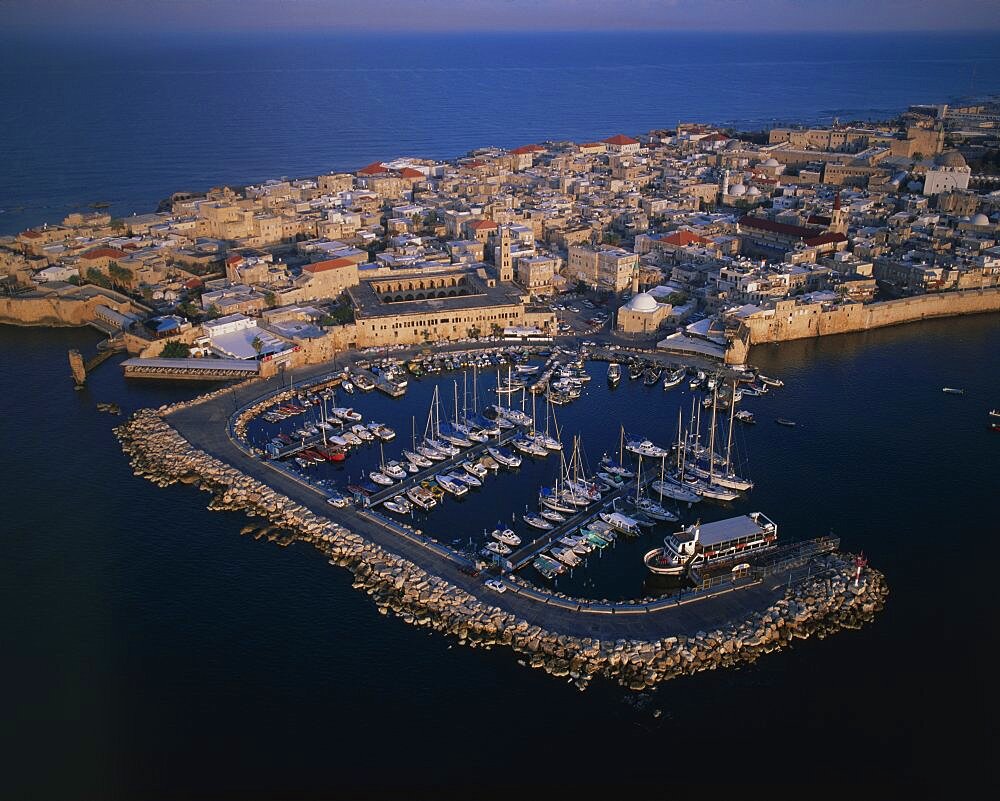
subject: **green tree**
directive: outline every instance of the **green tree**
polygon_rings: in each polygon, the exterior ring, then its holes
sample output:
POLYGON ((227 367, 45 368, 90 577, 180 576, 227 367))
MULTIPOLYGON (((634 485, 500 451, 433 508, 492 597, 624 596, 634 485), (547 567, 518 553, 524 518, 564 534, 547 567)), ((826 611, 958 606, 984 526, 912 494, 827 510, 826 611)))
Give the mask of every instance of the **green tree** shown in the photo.
POLYGON ((207 319, 212 320, 216 319, 221 316, 221 311, 217 305, 212 304, 207 311, 206 314, 207 319))
POLYGON ((179 341, 169 341, 164 347, 160 355, 165 358, 188 358, 190 355, 190 345, 179 341))
POLYGON ((260 337, 256 336, 253 340, 251 344, 256 353, 259 358, 264 347, 264 343, 260 337))
POLYGON ((276 304, 276 296, 274 292, 270 291, 265 291, 264 296, 265 302, 269 308, 273 308, 276 304))
POLYGON ((587 290, 587 286, 586 282, 579 278, 575 286, 575 292, 579 294, 584 294, 587 290))
POLYGON ((110 262, 108 269, 109 274, 113 282, 118 285, 127 287, 131 285, 132 275, 128 269, 122 267, 116 262, 110 262))
POLYGON ((111 289, 111 284, 107 277, 95 267, 88 267, 85 276, 86 280, 90 283, 106 288, 111 289))
POLYGON ((604 233, 602 240, 604 244, 612 245, 617 246, 621 244, 621 237, 616 233, 612 231, 608 231, 604 233))

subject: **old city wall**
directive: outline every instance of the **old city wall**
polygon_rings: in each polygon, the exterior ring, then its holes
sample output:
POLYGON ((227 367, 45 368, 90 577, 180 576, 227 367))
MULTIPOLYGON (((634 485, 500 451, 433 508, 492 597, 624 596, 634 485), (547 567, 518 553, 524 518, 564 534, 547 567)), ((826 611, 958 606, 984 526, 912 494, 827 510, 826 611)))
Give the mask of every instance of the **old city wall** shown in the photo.
POLYGON ((741 325, 739 334, 730 342, 727 357, 728 363, 742 363, 751 345, 779 342, 818 336, 864 331, 931 318, 1000 311, 1000 287, 933 294, 871 304, 849 304, 830 311, 823 311, 819 304, 794 305, 790 302, 779 303, 773 312, 759 313, 746 318, 741 325))
POLYGON ((47 297, 0 298, 0 323, 33 326, 84 326, 94 315, 94 309, 104 301, 100 298, 80 299, 71 299, 47 297))

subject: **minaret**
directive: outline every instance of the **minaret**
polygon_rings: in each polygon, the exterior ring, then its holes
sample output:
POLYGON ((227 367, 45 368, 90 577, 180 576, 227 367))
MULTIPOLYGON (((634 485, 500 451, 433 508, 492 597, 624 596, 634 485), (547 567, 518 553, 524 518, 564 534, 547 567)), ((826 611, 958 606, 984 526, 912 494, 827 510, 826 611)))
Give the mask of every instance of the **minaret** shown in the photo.
POLYGON ((639 273, 638 269, 634 269, 632 274, 631 287, 631 291, 633 296, 639 293, 639 288, 640 284, 639 273))
POLYGON ((511 253, 510 231, 508 225, 504 224, 499 227, 499 244, 496 249, 496 255, 495 259, 498 272, 498 280, 501 282, 511 282, 514 278, 511 253))
POLYGON ((729 191, 730 172, 728 168, 724 170, 723 174, 721 190, 721 199, 723 202, 729 191))

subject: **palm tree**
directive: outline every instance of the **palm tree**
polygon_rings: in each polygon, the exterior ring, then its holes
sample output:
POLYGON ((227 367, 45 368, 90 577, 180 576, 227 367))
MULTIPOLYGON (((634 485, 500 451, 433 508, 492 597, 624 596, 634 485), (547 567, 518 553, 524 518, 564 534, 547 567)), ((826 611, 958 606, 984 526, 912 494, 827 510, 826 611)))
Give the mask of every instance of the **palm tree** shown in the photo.
POLYGON ((252 342, 251 345, 257 354, 258 358, 260 356, 264 346, 263 342, 259 336, 256 336, 252 342))

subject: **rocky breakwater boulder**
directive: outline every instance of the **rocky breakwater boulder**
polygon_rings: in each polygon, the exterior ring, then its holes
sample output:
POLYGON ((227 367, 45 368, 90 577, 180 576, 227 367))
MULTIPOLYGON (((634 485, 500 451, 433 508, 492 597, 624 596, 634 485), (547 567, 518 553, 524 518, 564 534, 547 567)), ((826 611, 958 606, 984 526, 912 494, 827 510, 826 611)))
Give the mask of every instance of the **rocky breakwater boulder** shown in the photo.
MULTIPOLYGON (((354 587, 368 593, 382 614, 392 613, 405 621, 455 636, 459 643, 472 647, 507 646, 522 656, 519 661, 575 683, 581 690, 599 676, 639 692, 671 678, 755 661, 763 654, 788 646, 794 639, 825 636, 844 628, 856 628, 871 620, 884 604, 888 591, 882 573, 867 568, 861 582, 855 585, 853 558, 846 554, 833 554, 814 559, 809 579, 791 586, 775 604, 709 631, 683 636, 665 632, 663 638, 646 640, 579 637, 548 631, 433 574, 369 541, 191 445, 164 420, 160 411, 142 410, 115 430, 136 474, 164 487, 176 483, 194 484, 213 495, 209 508, 241 511, 267 520, 267 525, 246 530, 287 531, 278 541, 304 540, 323 552, 331 562, 354 573, 354 587)), ((670 611, 661 613, 664 629, 670 628, 670 611)))

